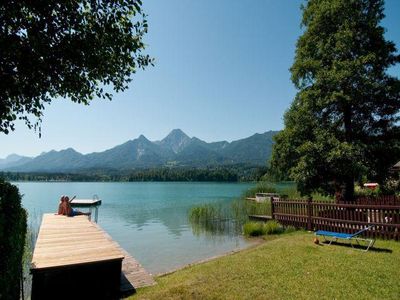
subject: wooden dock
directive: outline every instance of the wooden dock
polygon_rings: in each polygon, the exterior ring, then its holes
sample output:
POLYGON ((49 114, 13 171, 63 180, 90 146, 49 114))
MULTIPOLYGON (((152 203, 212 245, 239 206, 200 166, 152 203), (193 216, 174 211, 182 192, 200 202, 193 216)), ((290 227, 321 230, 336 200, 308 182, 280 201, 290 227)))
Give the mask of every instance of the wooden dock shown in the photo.
POLYGON ((262 221, 266 221, 264 222, 272 220, 272 216, 266 215, 248 215, 249 219, 253 220, 262 221))
POLYGON ((132 294, 136 288, 154 284, 154 280, 148 272, 141 267, 139 263, 106 234, 97 224, 90 222, 86 216, 69 217, 51 214, 44 214, 32 260, 31 272, 33 276, 32 289, 32 299, 47 299, 64 298, 76 297, 76 293, 80 293, 81 298, 106 297, 112 299, 116 299, 123 295, 132 294), (62 290, 63 295, 56 295, 62 290), (65 289, 66 285, 70 288, 65 289))

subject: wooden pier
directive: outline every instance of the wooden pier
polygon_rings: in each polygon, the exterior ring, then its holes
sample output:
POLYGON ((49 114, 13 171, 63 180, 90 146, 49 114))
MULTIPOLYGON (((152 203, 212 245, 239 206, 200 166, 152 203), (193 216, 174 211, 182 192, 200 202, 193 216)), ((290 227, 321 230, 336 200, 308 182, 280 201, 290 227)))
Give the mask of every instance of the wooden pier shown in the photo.
POLYGON ((81 298, 92 299, 116 299, 134 293, 135 288, 151 285, 155 283, 151 275, 142 268, 139 263, 106 234, 97 224, 90 222, 86 216, 69 217, 51 214, 44 214, 32 260, 31 272, 33 277, 32 282, 32 299, 76 299, 81 298))
POLYGON ((269 221, 273 219, 272 216, 266 215, 248 215, 249 219, 259 221, 265 221, 265 222, 269 221))

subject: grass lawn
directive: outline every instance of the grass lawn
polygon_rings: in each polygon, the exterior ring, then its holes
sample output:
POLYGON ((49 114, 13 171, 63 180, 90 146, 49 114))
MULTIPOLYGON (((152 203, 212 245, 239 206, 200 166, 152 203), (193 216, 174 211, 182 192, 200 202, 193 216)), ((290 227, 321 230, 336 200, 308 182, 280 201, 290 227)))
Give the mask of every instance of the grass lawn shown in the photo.
POLYGON ((129 299, 400 299, 400 242, 377 240, 375 248, 366 253, 343 245, 316 245, 312 242, 313 234, 304 232, 295 232, 269 238, 266 242, 256 247, 201 264, 189 267, 169 275, 156 278, 157 286, 140 289, 129 299))

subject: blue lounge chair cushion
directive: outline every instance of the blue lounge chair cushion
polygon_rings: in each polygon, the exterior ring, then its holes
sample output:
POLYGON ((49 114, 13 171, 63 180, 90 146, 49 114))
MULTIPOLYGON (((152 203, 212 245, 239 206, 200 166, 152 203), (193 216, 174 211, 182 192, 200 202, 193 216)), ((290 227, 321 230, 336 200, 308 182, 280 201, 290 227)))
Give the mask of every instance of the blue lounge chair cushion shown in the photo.
POLYGON ((349 239, 353 237, 354 235, 355 234, 340 233, 328 231, 320 230, 314 233, 317 235, 327 236, 334 237, 344 239, 349 239))

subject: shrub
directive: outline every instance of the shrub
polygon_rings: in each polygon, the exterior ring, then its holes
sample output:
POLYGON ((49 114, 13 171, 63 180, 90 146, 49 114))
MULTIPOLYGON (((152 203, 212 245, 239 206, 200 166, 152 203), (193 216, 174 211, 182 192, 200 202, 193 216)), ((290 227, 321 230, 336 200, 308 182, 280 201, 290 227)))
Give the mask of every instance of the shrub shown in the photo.
POLYGON ((283 233, 284 229, 277 221, 273 220, 265 223, 261 222, 250 221, 245 223, 243 227, 243 234, 248 237, 251 236, 256 236, 276 234, 283 233))
POLYGON ((22 261, 24 250, 26 230, 26 221, 27 217, 26 212, 21 205, 21 195, 20 195, 17 187, 7 182, 0 178, 0 275, 0 299, 19 299, 20 285, 22 265, 22 261))
POLYGON ((251 236, 260 236, 265 234, 265 228, 264 224, 260 222, 255 222, 252 221, 248 222, 243 225, 243 234, 248 237, 251 236))
POLYGON ((264 224, 264 230, 266 234, 276 234, 281 233, 283 232, 283 228, 277 221, 273 220, 272 221, 268 221, 268 222, 264 224))
POLYGON ((377 197, 381 195, 381 190, 379 186, 374 189, 365 188, 361 186, 357 185, 356 184, 354 191, 355 198, 356 197, 377 197))

